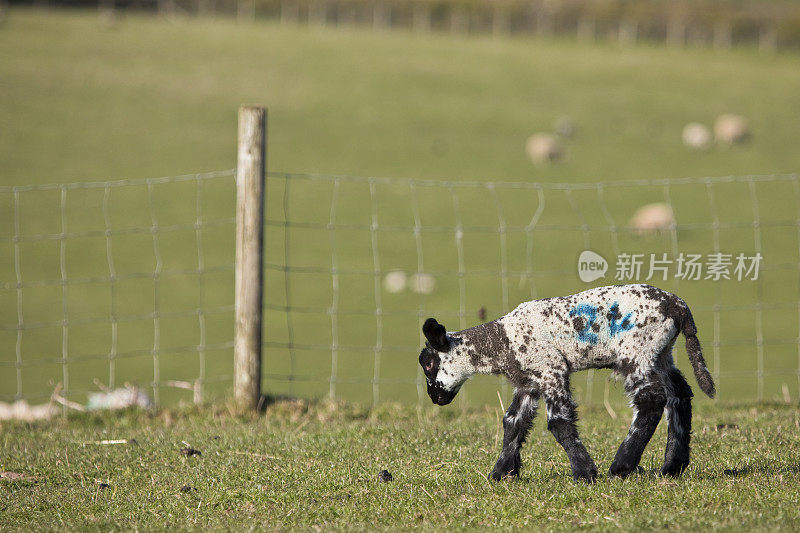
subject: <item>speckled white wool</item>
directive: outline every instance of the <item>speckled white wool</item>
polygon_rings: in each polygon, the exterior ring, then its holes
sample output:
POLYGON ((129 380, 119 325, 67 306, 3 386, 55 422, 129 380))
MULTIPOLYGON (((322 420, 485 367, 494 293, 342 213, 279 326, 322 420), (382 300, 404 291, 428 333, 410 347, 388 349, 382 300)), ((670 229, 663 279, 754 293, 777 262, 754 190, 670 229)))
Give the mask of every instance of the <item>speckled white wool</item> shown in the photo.
POLYGON ((439 352, 440 362, 438 380, 445 389, 453 390, 475 373, 505 374, 515 386, 523 388, 556 386, 561 388, 568 373, 591 368, 612 368, 620 376, 632 382, 644 379, 654 370, 664 370, 672 364, 671 349, 688 308, 681 298, 652 286, 641 284, 599 287, 568 296, 549 298, 522 303, 510 313, 494 321, 461 331, 447 333, 451 349, 447 352, 439 352))
POLYGON ((716 389, 703 359, 695 325, 687 304, 675 295, 646 284, 596 287, 573 295, 525 302, 500 319, 461 331, 449 332, 433 318, 427 320, 422 330, 429 342, 420 354, 420 362, 427 380, 429 397, 440 406, 450 403, 465 381, 476 373, 504 374, 515 386, 514 400, 504 418, 504 449, 491 476, 495 479, 517 474, 520 466, 519 450, 532 421, 539 398, 543 396, 547 407, 548 427, 568 453, 575 478, 593 481, 597 474, 595 465, 579 438, 575 424, 577 416, 569 385, 570 373, 590 368, 610 368, 623 379, 634 410, 633 424, 610 469, 610 475, 628 475, 636 469, 642 453, 666 407, 670 426, 664 474, 679 475, 688 464, 691 421, 691 389, 673 362, 672 348, 680 332, 685 336, 687 352, 699 385, 712 398, 716 389))

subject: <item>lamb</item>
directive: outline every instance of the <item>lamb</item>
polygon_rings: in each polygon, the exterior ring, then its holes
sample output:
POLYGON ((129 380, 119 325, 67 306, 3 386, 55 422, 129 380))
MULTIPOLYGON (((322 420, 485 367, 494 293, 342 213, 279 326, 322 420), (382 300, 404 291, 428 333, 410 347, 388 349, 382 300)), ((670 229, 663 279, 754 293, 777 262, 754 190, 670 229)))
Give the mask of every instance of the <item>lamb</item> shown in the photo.
POLYGON ((515 387, 513 400, 503 418, 504 435, 502 451, 490 475, 494 481, 518 476, 521 468, 520 451, 532 424, 541 396, 547 407, 548 428, 569 458, 574 479, 593 483, 597 477, 597 469, 579 436, 576 424, 576 407, 570 392, 570 376, 573 372, 590 368, 610 368, 622 380, 634 413, 630 429, 618 450, 609 470, 609 477, 625 477, 637 471, 640 459, 666 408, 668 435, 662 475, 678 477, 689 464, 692 390, 673 362, 672 349, 679 333, 684 333, 687 352, 700 388, 712 398, 716 387, 703 358, 693 317, 686 303, 678 296, 649 285, 635 284, 594 288, 572 295, 525 302, 500 319, 457 332, 449 332, 433 318, 427 319, 422 329, 428 342, 418 357, 427 381, 427 391, 434 404, 445 405, 451 402, 467 379, 476 373, 504 374, 515 387))

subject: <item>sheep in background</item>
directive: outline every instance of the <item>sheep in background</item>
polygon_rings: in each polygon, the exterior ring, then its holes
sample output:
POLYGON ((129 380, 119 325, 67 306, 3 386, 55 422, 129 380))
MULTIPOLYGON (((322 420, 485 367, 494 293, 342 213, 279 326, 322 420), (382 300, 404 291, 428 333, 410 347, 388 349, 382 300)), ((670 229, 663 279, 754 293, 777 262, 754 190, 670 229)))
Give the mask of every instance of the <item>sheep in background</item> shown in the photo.
POLYGON ((637 209, 630 221, 629 225, 638 236, 674 228, 676 222, 673 211, 670 205, 665 203, 651 203, 643 206, 637 209))
POLYGON ((39 405, 30 405, 24 400, 18 400, 13 403, 0 402, 0 421, 9 420, 16 420, 29 421, 48 419, 60 412, 60 409, 52 402, 39 405))
POLYGON ((699 123, 694 122, 686 125, 682 132, 682 138, 684 145, 691 148, 701 150, 709 147, 711 140, 711 133, 707 127, 699 123))
POLYGON ((723 114, 716 119, 714 127, 715 136, 717 143, 728 145, 740 144, 749 140, 751 134, 747 120, 741 116, 733 114, 723 114))
POLYGON ((550 134, 540 133, 530 136, 526 143, 526 152, 531 160, 535 163, 548 162, 553 162, 559 160, 563 154, 563 149, 560 142, 556 136, 550 134))

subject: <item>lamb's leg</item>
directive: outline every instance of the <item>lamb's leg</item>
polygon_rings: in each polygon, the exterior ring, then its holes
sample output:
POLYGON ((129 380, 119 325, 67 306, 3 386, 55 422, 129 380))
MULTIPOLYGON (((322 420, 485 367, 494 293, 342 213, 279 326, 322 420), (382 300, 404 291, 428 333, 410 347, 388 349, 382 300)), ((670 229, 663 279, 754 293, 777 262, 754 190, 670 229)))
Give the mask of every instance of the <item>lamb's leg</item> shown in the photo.
POLYGON ((568 379, 557 380, 558 386, 548 388, 544 391, 546 400, 548 420, 548 428, 558 442, 564 449, 570 461, 574 479, 593 483, 597 476, 597 469, 593 460, 580 439, 576 425, 577 417, 575 405, 570 392, 568 379))
POLYGON ((622 443, 609 470, 609 476, 625 477, 637 470, 643 451, 650 440, 663 414, 664 407, 666 403, 666 393, 664 385, 658 377, 653 376, 645 380, 630 381, 626 384, 626 388, 631 398, 634 414, 628 434, 622 443))
POLYGON ((668 434, 665 461, 661 471, 663 475, 675 477, 680 475, 689 464, 692 410, 691 406, 692 390, 679 370, 673 366, 668 371, 666 387, 667 393, 667 406, 668 434))
POLYGON ((490 475, 491 479, 498 481, 506 477, 517 477, 521 468, 521 460, 520 451, 533 422, 538 404, 538 394, 528 390, 515 390, 513 401, 504 416, 503 421, 504 432, 503 447, 499 457, 490 475))

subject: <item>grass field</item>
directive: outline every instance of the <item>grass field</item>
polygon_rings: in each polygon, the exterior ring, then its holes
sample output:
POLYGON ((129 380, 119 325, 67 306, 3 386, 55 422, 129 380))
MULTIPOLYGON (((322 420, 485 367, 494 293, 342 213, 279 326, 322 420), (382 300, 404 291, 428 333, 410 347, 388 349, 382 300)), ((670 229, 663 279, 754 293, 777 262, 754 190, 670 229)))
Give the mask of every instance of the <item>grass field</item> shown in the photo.
POLYGON ((0 149, 4 184, 41 183, 162 176, 231 168, 235 162, 236 106, 246 102, 262 102, 270 108, 270 167, 279 171, 487 180, 580 181, 793 172, 800 166, 800 155, 793 149, 799 103, 795 91, 800 81, 795 54, 762 55, 751 49, 729 52, 579 44, 568 41, 452 37, 239 24, 228 21, 181 20, 170 22, 125 15, 116 26, 105 27, 94 13, 35 13, 13 10, 0 29, 3 139, 0 149), (688 121, 710 123, 723 112, 741 113, 752 121, 755 142, 744 150, 695 152, 683 149, 679 132, 688 121), (529 165, 523 150, 525 139, 535 131, 550 130, 556 116, 569 114, 577 123, 578 135, 562 165, 539 168, 529 165))
MULTIPOLYGON (((234 165, 237 105, 262 101, 270 110, 269 167, 277 171, 485 181, 596 183, 602 181, 797 172, 800 71, 796 54, 761 55, 751 48, 727 52, 583 44, 559 40, 468 38, 196 20, 169 21, 127 15, 108 27, 94 13, 12 11, 0 28, 0 186, 154 177, 228 169, 234 165), (739 112, 751 120, 753 141, 740 147, 693 151, 683 148, 679 134, 687 121, 710 123, 722 112, 739 112), (531 133, 550 130, 557 116, 570 115, 578 127, 559 165, 534 166, 525 158, 524 143, 531 133)), ((68 375, 73 398, 83 401, 95 378, 110 383, 111 315, 125 316, 117 331, 115 383, 220 378, 223 392, 231 369, 233 225, 233 190, 230 178, 210 181, 200 189, 195 182, 114 189, 105 197, 103 188, 0 193, 0 396, 46 397, 68 375), (218 309, 205 317, 205 344, 219 347, 199 357, 198 308, 218 309), (110 279, 109 255, 125 281, 80 281, 64 290, 60 279, 110 279), (198 274, 198 242, 202 242, 205 273, 198 274), (178 230, 149 233, 153 221, 178 230), (27 328, 18 335, 18 302, 27 328), (109 252, 105 230, 116 233, 109 252), (94 235, 59 239, 63 232, 94 235), (154 281, 157 262, 166 273, 154 281), (199 218, 210 226, 194 231, 199 218)), ((423 300, 413 294, 383 295, 383 308, 400 316, 359 315, 355 311, 375 310, 374 255, 378 250, 380 271, 418 269, 411 192, 407 184, 376 186, 376 210, 381 226, 401 226, 405 231, 379 233, 374 247, 369 183, 342 184, 337 197, 337 223, 362 228, 336 232, 339 267, 361 273, 341 276, 339 344, 363 348, 338 352, 338 396, 366 403, 373 397, 371 381, 381 379, 380 398, 414 402, 419 318, 401 313, 435 312, 450 329, 473 325, 482 306, 492 319, 525 299, 575 292, 585 287, 572 271, 577 254, 587 246, 611 258, 613 237, 595 191, 547 191, 540 232, 467 232, 462 245, 468 271, 463 301, 456 275, 439 275, 437 291, 423 300), (373 353, 377 345, 384 346, 379 364, 373 353)), ((711 368, 730 374, 719 383, 722 399, 756 398, 756 373, 764 374, 764 398, 798 397, 798 211, 796 181, 718 184, 712 188, 722 230, 716 231, 705 184, 673 186, 669 192, 682 230, 647 240, 620 232, 618 246, 624 251, 650 253, 708 253, 717 239, 721 251, 753 253, 758 240, 768 268, 761 282, 664 282, 692 305, 711 368), (715 304, 735 308, 717 316, 715 304)), ((286 315, 283 305, 328 309, 333 299, 331 233, 293 228, 285 246, 284 205, 293 222, 325 225, 330 220, 335 182, 293 180, 288 194, 282 177, 269 180, 266 297, 269 305, 265 327, 267 391, 319 397, 326 394, 333 369, 329 313, 286 315), (287 259, 291 266, 320 268, 324 272, 283 274, 287 259), (300 340, 316 348, 291 351, 281 345, 300 340)), ((456 215, 448 187, 420 187, 416 191, 423 232, 424 269, 438 272, 456 272, 456 215)), ((475 187, 458 191, 463 225, 498 228, 498 204, 508 228, 524 228, 539 205, 537 193, 475 187)), ((663 186, 609 188, 604 199, 620 227, 640 204, 665 199, 663 186)), ((497 382, 489 381, 465 394, 477 404, 495 400, 497 382)), ((186 392, 162 391, 164 401, 187 397, 186 392)), ((602 378, 593 388, 595 401, 603 394, 602 378)), ((582 382, 575 382, 579 397, 590 395, 582 382)))
MULTIPOLYGON (((796 407, 776 405, 704 407, 694 417, 693 462, 680 480, 663 479, 655 474, 663 458, 665 431, 660 426, 641 463, 647 472, 624 480, 601 477, 594 486, 573 483, 565 455, 538 419, 523 452, 523 474, 519 480, 493 484, 486 480, 502 441, 499 407, 468 411, 460 415, 428 405, 418 410, 389 404, 369 412, 348 404, 310 404, 285 400, 270 406, 264 416, 235 418, 222 407, 200 411, 165 411, 156 415, 132 412, 77 417, 33 425, 4 423, 0 435, 0 489, 3 530, 213 529, 394 530, 468 529, 605 530, 797 530, 800 526, 798 413, 796 407), (377 473, 386 468, 393 476, 392 482, 379 483, 377 473), (135 439, 133 444, 102 445, 99 440, 135 439), (186 457, 179 451, 189 445, 202 454, 186 457), (8 472, 22 475, 11 481, 8 472)), ((607 469, 630 419, 628 410, 613 421, 605 411, 583 410, 582 436, 602 472, 607 469)))

